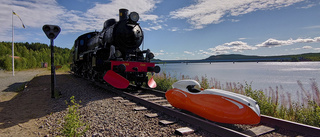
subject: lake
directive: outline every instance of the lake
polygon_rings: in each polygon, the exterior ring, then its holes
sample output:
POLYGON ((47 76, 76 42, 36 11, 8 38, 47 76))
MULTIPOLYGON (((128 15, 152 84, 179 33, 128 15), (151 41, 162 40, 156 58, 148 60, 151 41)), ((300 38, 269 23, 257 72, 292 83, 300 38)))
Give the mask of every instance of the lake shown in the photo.
POLYGON ((269 89, 269 86, 275 90, 276 86, 284 88, 278 90, 284 93, 288 92, 295 96, 297 91, 301 92, 301 88, 297 83, 298 79, 302 82, 303 86, 306 90, 311 92, 311 79, 313 79, 318 83, 320 79, 320 62, 258 62, 224 62, 222 63, 191 63, 187 64, 183 63, 163 64, 158 64, 161 68, 161 72, 171 73, 171 76, 175 76, 179 79, 183 75, 188 76, 193 79, 197 76, 201 79, 201 76, 206 76, 209 80, 213 78, 225 85, 226 82, 233 82, 237 83, 239 82, 245 86, 245 82, 252 83, 251 85, 253 89, 260 89, 264 90, 269 89))

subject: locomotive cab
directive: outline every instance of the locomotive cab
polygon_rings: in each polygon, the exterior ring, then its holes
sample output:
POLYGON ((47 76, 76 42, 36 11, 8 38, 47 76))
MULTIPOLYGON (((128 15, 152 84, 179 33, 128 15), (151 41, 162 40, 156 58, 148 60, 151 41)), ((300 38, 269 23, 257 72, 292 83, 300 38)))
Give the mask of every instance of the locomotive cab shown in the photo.
POLYGON ((89 32, 91 33, 87 33, 80 36, 75 40, 74 47, 74 59, 77 61, 79 58, 79 54, 80 54, 88 50, 87 43, 88 45, 89 40, 93 37, 97 35, 97 32, 89 32))

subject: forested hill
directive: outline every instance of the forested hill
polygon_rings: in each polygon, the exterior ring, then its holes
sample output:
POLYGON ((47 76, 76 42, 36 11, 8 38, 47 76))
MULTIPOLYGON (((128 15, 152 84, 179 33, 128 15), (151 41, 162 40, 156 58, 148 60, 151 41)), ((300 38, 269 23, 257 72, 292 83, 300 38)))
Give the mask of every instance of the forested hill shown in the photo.
MULTIPOLYGON (((41 63, 48 63, 48 67, 50 66, 51 62, 51 52, 50 48, 47 44, 35 43, 31 43, 25 42, 27 43, 14 43, 15 69, 20 70, 26 69, 37 68, 41 67, 41 63)), ((12 43, 10 42, 0 42, 0 69, 11 70, 12 70, 12 43)), ((67 48, 54 47, 56 48, 54 49, 55 53, 54 55, 55 61, 55 65, 59 65, 70 66, 68 65, 71 61, 70 54, 71 54, 71 50, 67 48)))
POLYGON ((214 55, 209 57, 203 60, 217 60, 215 61, 224 60, 235 60, 233 59, 242 60, 256 60, 258 61, 259 59, 264 60, 274 60, 291 61, 320 61, 320 53, 307 53, 303 54, 289 55, 271 56, 264 56, 246 55, 237 54, 219 55, 214 55))

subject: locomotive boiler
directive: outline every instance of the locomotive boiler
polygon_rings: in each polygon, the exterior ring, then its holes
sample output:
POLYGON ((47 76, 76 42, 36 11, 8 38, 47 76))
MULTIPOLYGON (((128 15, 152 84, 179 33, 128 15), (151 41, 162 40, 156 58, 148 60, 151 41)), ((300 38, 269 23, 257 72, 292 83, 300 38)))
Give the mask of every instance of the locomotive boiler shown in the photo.
POLYGON ((139 18, 139 14, 136 12, 132 12, 128 15, 128 9, 119 9, 119 21, 111 19, 105 21, 102 31, 98 32, 97 31, 84 34, 78 37, 75 41, 73 55, 73 62, 71 65, 71 70, 76 74, 92 80, 104 80, 111 85, 117 88, 126 88, 129 84, 129 82, 133 82, 136 86, 141 86, 144 82, 148 82, 147 72, 156 73, 160 73, 160 67, 155 65, 156 64, 149 61, 154 58, 154 54, 148 49, 143 51, 139 48, 144 38, 143 32, 138 22, 139 18))

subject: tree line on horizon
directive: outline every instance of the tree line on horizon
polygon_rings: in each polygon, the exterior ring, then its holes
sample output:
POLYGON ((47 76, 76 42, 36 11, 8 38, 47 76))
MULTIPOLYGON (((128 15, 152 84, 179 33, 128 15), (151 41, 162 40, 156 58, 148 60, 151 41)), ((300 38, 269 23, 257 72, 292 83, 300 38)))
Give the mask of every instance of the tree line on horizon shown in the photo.
MULTIPOLYGON (((38 43, 32 43, 24 42, 26 43, 19 42, 18 43, 14 43, 14 65, 16 70, 22 70, 27 69, 38 68, 42 67, 42 63, 47 63, 49 68, 51 65, 51 51, 50 47, 46 44, 38 43)), ((12 70, 12 42, 0 42, 0 69, 3 69, 8 71, 12 70)), ((71 50, 72 49, 56 47, 55 45, 54 50, 54 61, 55 65, 68 66, 71 61, 72 61, 71 56, 71 50)))
POLYGON ((303 53, 305 54, 287 55, 269 56, 262 56, 250 55, 232 54, 214 55, 211 56, 203 60, 224 60, 241 59, 271 59, 275 58, 276 60, 278 57, 279 61, 290 61, 294 62, 303 61, 320 61, 320 53, 303 53), (283 59, 285 60, 281 60, 281 58, 283 59))

